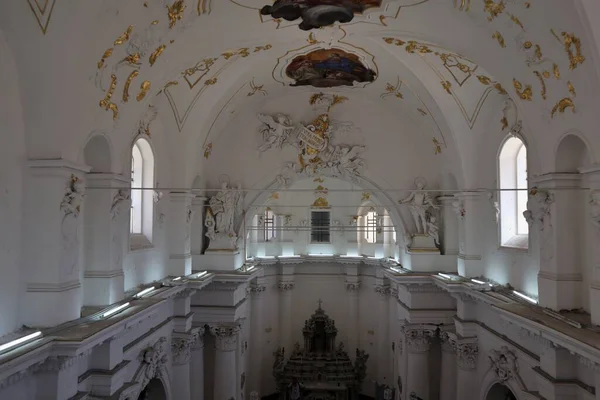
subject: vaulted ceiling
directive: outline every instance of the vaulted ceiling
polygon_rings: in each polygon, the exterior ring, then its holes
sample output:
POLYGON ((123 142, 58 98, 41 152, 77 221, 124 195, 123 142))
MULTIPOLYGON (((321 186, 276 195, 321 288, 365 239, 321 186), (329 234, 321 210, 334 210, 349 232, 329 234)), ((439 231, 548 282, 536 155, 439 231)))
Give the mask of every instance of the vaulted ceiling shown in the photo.
MULTIPOLYGON (((361 99, 366 115, 375 107, 415 126, 431 145, 419 150, 436 154, 453 153, 463 173, 474 167, 468 160, 486 135, 506 133, 521 120, 523 135, 539 156, 537 169, 549 169, 544 156, 553 153, 554 139, 570 129, 582 131, 598 123, 592 100, 599 87, 594 61, 596 47, 586 21, 580 18, 581 3, 556 0, 281 0, 151 0, 62 3, 54 0, 22 0, 20 5, 0 5, 0 23, 17 60, 24 104, 32 104, 24 113, 30 132, 47 128, 65 135, 81 132, 124 132, 112 142, 119 148, 119 141, 130 142, 137 128, 158 125, 168 139, 183 179, 189 183, 219 142, 219 137, 226 129, 244 129, 231 125, 232 115, 244 110, 277 112, 292 113, 299 104, 288 100, 297 94, 304 104, 311 94, 325 92, 361 99), (46 117, 41 123, 31 120, 34 115, 46 117)), ((86 142, 87 134, 74 142, 52 150, 53 142, 42 146, 33 139, 28 145, 31 152, 72 152, 86 142)))

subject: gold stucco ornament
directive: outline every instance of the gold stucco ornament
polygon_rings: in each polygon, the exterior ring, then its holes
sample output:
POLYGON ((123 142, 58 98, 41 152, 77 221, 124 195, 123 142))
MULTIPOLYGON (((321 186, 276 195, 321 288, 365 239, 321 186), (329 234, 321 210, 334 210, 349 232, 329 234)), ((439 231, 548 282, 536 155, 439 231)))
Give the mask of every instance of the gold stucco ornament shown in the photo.
POLYGON ((171 6, 167 5, 169 22, 169 28, 173 28, 178 21, 182 19, 185 8, 184 0, 179 0, 174 2, 171 6))
POLYGON ((101 59, 97 64, 97 68, 100 69, 103 67, 106 60, 107 59, 112 56, 113 52, 113 48, 108 48, 104 53, 101 59))
POLYGON ((150 55, 149 60, 150 66, 153 66, 158 58, 159 57, 161 56, 164 51, 166 47, 164 44, 160 46, 150 55))
POLYGON ((117 105, 111 101, 112 96, 116 88, 117 82, 117 78, 115 74, 111 74, 111 83, 109 88, 106 93, 104 98, 99 102, 99 106, 103 108, 108 111, 110 109, 113 113, 113 120, 117 119, 119 114, 119 110, 117 105))
POLYGON ((581 44, 581 40, 574 35, 566 32, 562 32, 563 42, 570 61, 570 69, 572 70, 576 68, 578 64, 582 64, 585 60, 585 58, 582 54, 581 44), (572 47, 575 47, 575 54, 573 51, 572 47))
POLYGON ((151 85, 150 81, 147 80, 141 83, 140 91, 136 97, 136 100, 139 102, 143 100, 149 91, 151 87, 151 85))
POLYGON ((133 25, 130 25, 125 32, 116 39, 114 43, 115 46, 124 44, 124 43, 128 41, 133 30, 133 25))
POLYGON ((553 119, 557 111, 558 112, 563 113, 565 112, 567 108, 571 108, 573 113, 575 113, 575 106, 573 100, 567 97, 560 100, 560 101, 556 103, 551 112, 551 116, 553 119))
POLYGON ((131 72, 131 73, 128 77, 124 86, 123 95, 123 102, 128 102, 129 98, 129 89, 132 81, 139 75, 139 71, 135 70, 131 72))
POLYGON ((523 86, 523 84, 517 80, 513 78, 513 83, 515 90, 519 97, 523 100, 532 101, 533 95, 533 93, 531 85, 527 85, 523 86))

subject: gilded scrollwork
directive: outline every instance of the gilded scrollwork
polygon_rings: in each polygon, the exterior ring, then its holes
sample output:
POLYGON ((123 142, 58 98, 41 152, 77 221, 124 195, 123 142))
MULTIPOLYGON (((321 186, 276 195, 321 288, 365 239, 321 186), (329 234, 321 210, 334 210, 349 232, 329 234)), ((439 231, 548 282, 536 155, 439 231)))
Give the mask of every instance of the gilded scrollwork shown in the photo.
POLYGON ((571 70, 576 69, 578 65, 583 63, 585 60, 585 56, 583 56, 581 46, 581 40, 572 33, 562 32, 561 35, 563 39, 564 46, 569 58, 571 70), (573 52, 573 47, 575 48, 575 52, 573 52))
POLYGON ((149 91, 151 87, 151 85, 150 81, 147 80, 143 82, 142 83, 140 87, 140 91, 136 97, 136 100, 139 102, 143 100, 149 91))
POLYGON ((103 54, 100 61, 97 64, 97 68, 100 69, 105 65, 105 61, 110 57, 112 56, 114 48, 113 50, 112 46, 111 48, 107 49, 103 54))
POLYGON ((183 18, 184 11, 186 7, 183 0, 176 0, 171 6, 167 5, 167 12, 169 20, 169 28, 171 29, 175 26, 177 22, 183 18))
POLYGON ((117 85, 117 78, 115 74, 111 74, 111 83, 106 93, 104 98, 99 102, 99 106, 103 108, 108 111, 110 109, 113 113, 113 120, 117 120, 119 113, 118 105, 111 101, 113 95, 117 85))
POLYGON ((166 45, 162 44, 164 45, 161 45, 152 52, 149 58, 150 67, 151 66, 153 66, 157 60, 162 54, 164 51, 166 47, 166 45))
POLYGON ((128 77, 124 86, 123 93, 123 102, 127 103, 129 99, 130 95, 129 96, 129 91, 131 83, 138 75, 139 77, 139 71, 137 70, 133 70, 128 77))
POLYGON ((122 45, 128 41, 133 30, 133 25, 130 25, 123 34, 120 35, 114 42, 114 46, 117 46, 122 45))
POLYGON ((575 110, 575 105, 572 99, 568 97, 565 97, 557 102, 552 109, 551 114, 551 119, 552 117, 553 119, 557 112, 563 113, 565 112, 567 108, 571 108, 572 112, 575 113, 576 109, 575 110))
POLYGON ((534 71, 534 73, 537 77, 540 82, 541 88, 541 96, 545 101, 547 98, 547 90, 545 81, 543 75, 538 71, 534 71))
POLYGON ((498 0, 500 1, 496 2, 493 0, 484 0, 484 9, 489 15, 487 18, 490 22, 501 14, 502 14, 505 8, 505 5, 504 0, 498 0))
POLYGON ((504 38, 502 34, 498 31, 496 31, 492 36, 499 44, 501 48, 506 48, 506 46, 504 38))
POLYGON ((524 85, 519 81, 517 79, 513 79, 513 85, 518 96, 523 100, 532 101, 533 97, 533 93, 531 85, 524 85))

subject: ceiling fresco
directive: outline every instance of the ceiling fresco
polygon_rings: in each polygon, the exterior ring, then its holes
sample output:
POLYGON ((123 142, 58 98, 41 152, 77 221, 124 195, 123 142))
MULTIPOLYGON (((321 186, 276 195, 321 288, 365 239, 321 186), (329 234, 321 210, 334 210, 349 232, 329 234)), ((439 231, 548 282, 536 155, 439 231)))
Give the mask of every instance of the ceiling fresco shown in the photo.
POLYGON ((347 23, 353 20, 355 14, 364 12, 367 8, 377 7, 381 6, 381 0, 275 0, 274 4, 263 6, 260 10, 261 15, 268 15, 275 19, 283 19, 287 21, 303 20, 297 26, 302 30, 306 30, 317 29, 326 26, 332 25, 336 22, 343 23, 347 23))
POLYGON ((294 80, 289 86, 311 86, 319 88, 323 88, 341 86, 352 86, 356 83, 374 82, 377 73, 363 64, 358 56, 339 48, 332 48, 330 49, 320 49, 314 50, 307 54, 296 56, 285 69, 286 76, 294 80))
POLYGON ((250 10, 254 10, 258 15, 259 23, 274 23, 277 29, 292 27, 297 27, 302 30, 314 30, 337 23, 348 25, 359 23, 364 23, 387 27, 386 19, 397 19, 402 9, 426 3, 431 0, 277 0, 271 5, 265 5, 265 0, 228 0, 232 3, 250 10))

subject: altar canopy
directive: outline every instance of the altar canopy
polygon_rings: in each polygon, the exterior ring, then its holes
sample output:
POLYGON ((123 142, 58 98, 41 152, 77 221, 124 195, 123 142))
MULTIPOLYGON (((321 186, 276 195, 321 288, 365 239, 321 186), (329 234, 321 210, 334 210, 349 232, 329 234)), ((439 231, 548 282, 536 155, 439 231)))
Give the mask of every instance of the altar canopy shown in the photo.
POLYGON ((345 349, 342 341, 336 346, 337 329, 334 320, 329 317, 321 307, 320 299, 318 308, 308 321, 306 320, 303 328, 304 348, 301 349, 300 344, 296 343, 289 359, 285 360, 285 350, 281 347, 275 354, 275 360, 273 372, 277 382, 277 386, 281 400, 296 400, 292 394, 296 385, 300 386, 301 398, 315 400, 349 400, 358 399, 362 383, 366 375, 366 362, 369 356, 362 350, 356 349, 354 363, 345 349))

